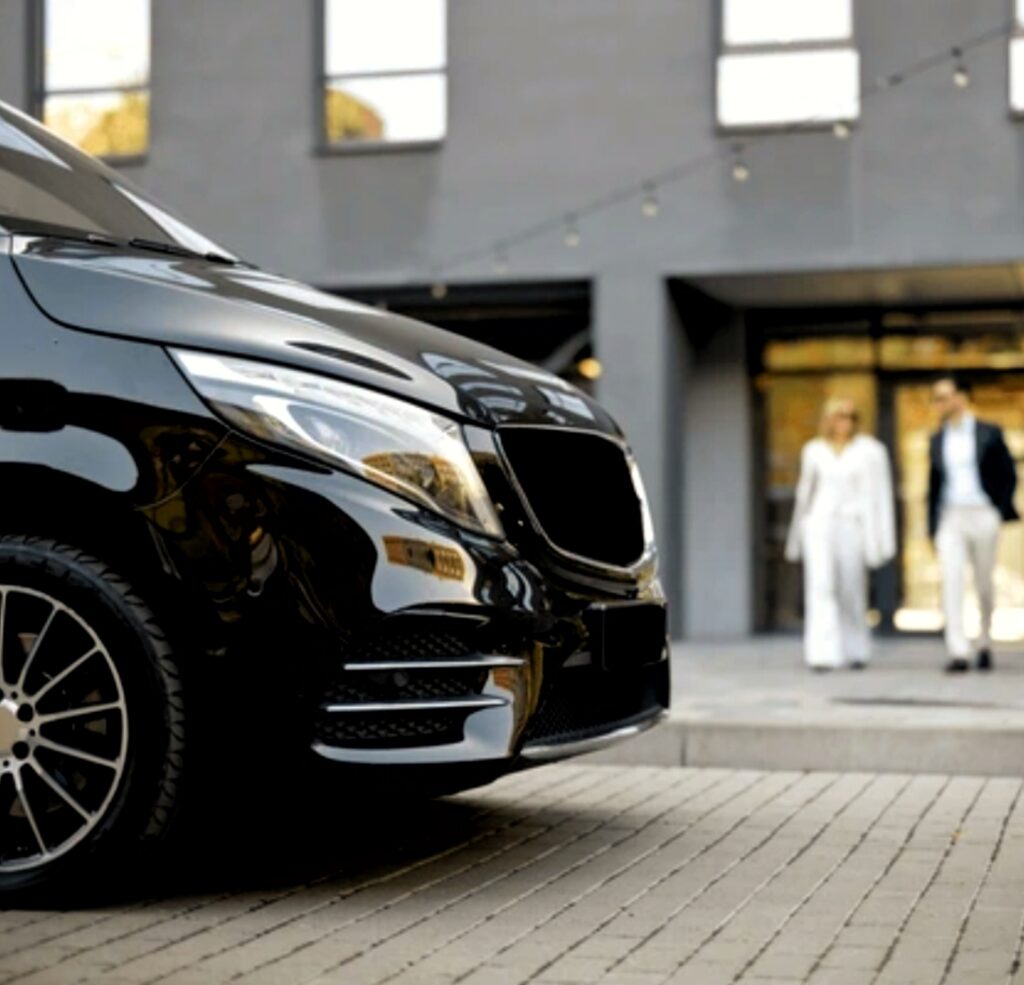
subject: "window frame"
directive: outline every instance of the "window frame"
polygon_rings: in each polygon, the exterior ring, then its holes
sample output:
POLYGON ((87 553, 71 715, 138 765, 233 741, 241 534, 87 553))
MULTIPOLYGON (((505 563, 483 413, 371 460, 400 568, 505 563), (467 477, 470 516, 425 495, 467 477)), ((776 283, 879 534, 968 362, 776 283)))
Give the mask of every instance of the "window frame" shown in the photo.
POLYGON ((147 61, 149 70, 146 83, 123 86, 105 87, 99 86, 47 88, 45 61, 46 36, 45 31, 47 0, 31 3, 31 14, 28 25, 30 38, 27 49, 30 53, 29 66, 29 113, 37 120, 44 124, 45 104, 48 96, 93 95, 140 92, 149 94, 148 112, 149 116, 147 145, 144 151, 131 154, 103 155, 98 158, 110 166, 118 168, 146 163, 151 152, 153 125, 153 82, 152 75, 153 31, 152 26, 153 0, 144 0, 150 7, 150 29, 148 42, 147 61))
POLYGON ((735 136, 739 137, 791 131, 805 132, 829 129, 841 122, 852 130, 859 123, 861 115, 861 69, 857 27, 856 0, 849 0, 851 12, 849 35, 827 39, 728 44, 725 37, 726 15, 725 7, 729 0, 718 0, 715 6, 717 49, 712 65, 713 81, 713 109, 716 134, 723 137, 735 136), (857 94, 858 98, 857 116, 844 118, 764 123, 724 124, 719 114, 719 63, 724 55, 780 54, 798 54, 824 51, 851 51, 857 56, 858 74, 857 94))
POLYGON ((1012 25, 1007 44, 1007 101, 1008 111, 1011 119, 1017 121, 1024 120, 1024 101, 1020 107, 1014 106, 1013 93, 1013 51, 1016 43, 1024 46, 1024 6, 1016 0, 1009 0, 1011 7, 1011 17, 1012 25))
POLYGON ((445 142, 448 134, 449 80, 448 34, 449 2, 443 0, 443 15, 445 19, 445 44, 444 61, 441 69, 402 69, 331 74, 327 72, 327 5, 331 0, 317 0, 314 37, 317 70, 315 74, 313 98, 314 124, 316 136, 315 150, 318 155, 326 156, 415 152, 439 149, 445 142), (328 85, 332 82, 347 79, 369 79, 443 75, 445 82, 445 135, 435 139, 399 140, 360 140, 331 142, 326 135, 325 102, 328 85))

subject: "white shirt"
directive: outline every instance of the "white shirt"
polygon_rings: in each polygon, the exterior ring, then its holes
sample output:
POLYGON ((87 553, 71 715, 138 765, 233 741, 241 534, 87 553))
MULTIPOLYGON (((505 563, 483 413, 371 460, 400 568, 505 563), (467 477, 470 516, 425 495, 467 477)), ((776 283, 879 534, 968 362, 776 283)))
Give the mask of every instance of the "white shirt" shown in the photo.
POLYGON ((982 488, 977 460, 976 421, 973 415, 965 414, 957 424, 948 423, 943 426, 942 449, 945 478, 943 489, 943 505, 955 507, 974 507, 991 505, 990 500, 982 488))

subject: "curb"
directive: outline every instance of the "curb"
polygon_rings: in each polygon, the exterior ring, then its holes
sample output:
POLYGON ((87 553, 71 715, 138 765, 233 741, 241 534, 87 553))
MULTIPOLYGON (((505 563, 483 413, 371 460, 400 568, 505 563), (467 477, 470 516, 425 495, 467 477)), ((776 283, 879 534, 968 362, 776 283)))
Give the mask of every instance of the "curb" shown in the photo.
POLYGON ((711 721, 673 717, 645 734, 611 748, 583 757, 587 761, 600 764, 742 768, 765 770, 813 770, 949 774, 991 776, 1021 776, 1024 772, 1024 729, 995 725, 941 726, 838 724, 815 722, 782 723, 768 720, 711 721))

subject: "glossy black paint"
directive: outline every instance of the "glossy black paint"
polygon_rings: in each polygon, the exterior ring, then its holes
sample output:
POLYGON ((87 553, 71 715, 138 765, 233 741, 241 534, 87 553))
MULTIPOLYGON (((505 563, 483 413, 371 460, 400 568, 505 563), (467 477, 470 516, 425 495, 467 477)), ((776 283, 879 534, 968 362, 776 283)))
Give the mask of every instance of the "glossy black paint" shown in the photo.
MULTIPOLYGON (((0 530, 66 539, 121 570, 155 610, 185 660, 188 700, 205 708, 206 740, 244 758, 257 749, 308 750, 353 766, 482 764, 491 774, 520 765, 524 753, 559 755, 544 744, 553 732, 593 739, 616 728, 648 725, 669 703, 665 638, 644 641, 636 657, 596 658, 594 606, 641 601, 663 610, 653 545, 634 564, 616 568, 566 556, 536 530, 501 453, 500 429, 523 425, 581 429, 622 441, 617 426, 600 406, 552 375, 471 341, 214 256, 178 255, 0 216, 0 530), (321 462, 262 444, 230 429, 199 399, 171 359, 166 347, 192 348, 259 359, 351 381, 431 408, 462 422, 466 441, 505 526, 505 539, 476 535, 384 489, 321 462), (402 660, 415 658, 415 648, 444 647, 482 667, 473 685, 482 702, 450 727, 441 720, 429 740, 325 742, 322 707, 326 694, 381 693, 396 701, 416 687, 443 687, 400 672, 365 673, 358 665, 387 646, 402 660)), ((89 162, 88 183, 103 182, 106 170, 89 162)), ((590 503, 598 489, 564 490, 590 503)), ((9 146, 0 152, 0 172, 12 156, 9 146)))
POLYGON ((613 421, 599 405, 551 374, 469 340, 386 311, 358 304, 247 266, 230 266, 196 258, 168 257, 130 250, 114 253, 102 245, 23 236, 14 241, 14 263, 28 290, 48 317, 69 327, 164 344, 243 355, 345 379, 408 399, 463 419, 493 425, 508 422, 582 426, 610 434, 619 433, 613 421))

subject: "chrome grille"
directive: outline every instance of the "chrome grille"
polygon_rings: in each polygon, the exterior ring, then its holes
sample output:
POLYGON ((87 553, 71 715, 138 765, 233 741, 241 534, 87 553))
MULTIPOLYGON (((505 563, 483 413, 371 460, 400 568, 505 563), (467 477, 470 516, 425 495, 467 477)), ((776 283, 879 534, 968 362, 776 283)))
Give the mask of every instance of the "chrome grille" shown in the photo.
POLYGON ((642 507, 625 447, 615 440, 597 433, 545 427, 511 427, 498 430, 498 439, 507 464, 534 525, 552 547, 561 552, 580 558, 618 567, 629 567, 641 559, 646 548, 642 507))

